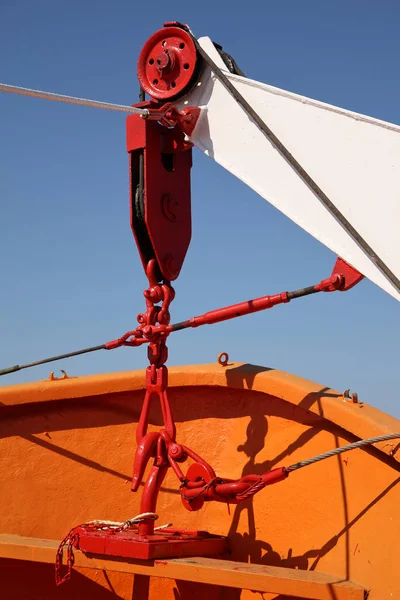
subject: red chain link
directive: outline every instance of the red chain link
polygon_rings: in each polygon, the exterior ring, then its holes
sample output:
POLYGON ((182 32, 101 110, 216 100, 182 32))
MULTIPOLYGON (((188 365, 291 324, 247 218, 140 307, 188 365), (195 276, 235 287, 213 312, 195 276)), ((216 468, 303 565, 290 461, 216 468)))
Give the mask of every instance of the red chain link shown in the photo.
POLYGON ((148 347, 148 356, 150 364, 152 367, 152 382, 156 383, 156 370, 166 363, 168 356, 168 352, 166 344, 166 337, 159 334, 153 334, 153 327, 159 325, 168 325, 170 321, 169 307, 175 296, 175 292, 169 282, 165 281, 161 284, 158 283, 155 275, 156 267, 156 261, 153 259, 149 261, 146 272, 149 282, 149 288, 144 291, 146 303, 146 313, 138 315, 139 329, 144 337, 151 340, 148 347), (161 306, 156 305, 161 302, 161 306))
POLYGON ((79 535, 76 531, 85 525, 79 525, 81 526, 74 527, 63 540, 60 544, 57 550, 56 556, 55 571, 55 581, 57 586, 69 580, 71 576, 72 570, 75 560, 74 558, 73 547, 77 545, 79 541, 79 535), (65 546, 67 546, 67 571, 63 577, 61 577, 61 572, 63 557, 63 551, 65 546))
POLYGON ((139 325, 136 329, 127 332, 119 338, 105 344, 105 348, 109 350, 124 346, 132 346, 136 347, 145 343, 149 343, 149 348, 148 353, 151 364, 155 363, 157 367, 162 365, 166 362, 168 355, 165 344, 165 340, 168 334, 165 330, 165 326, 169 325, 170 321, 169 307, 175 296, 175 292, 169 281, 164 280, 163 284, 158 283, 156 276, 156 261, 153 259, 149 261, 146 271, 149 282, 149 286, 144 292, 146 304, 146 312, 138 314, 137 318, 139 325), (156 305, 161 302, 161 306, 156 305))

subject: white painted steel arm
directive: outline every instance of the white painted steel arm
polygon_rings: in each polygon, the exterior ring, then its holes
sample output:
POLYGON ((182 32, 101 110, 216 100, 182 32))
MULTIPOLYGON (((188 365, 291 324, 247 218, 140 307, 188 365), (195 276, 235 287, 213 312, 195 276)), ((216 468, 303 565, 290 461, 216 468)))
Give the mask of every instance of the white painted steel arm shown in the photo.
MULTIPOLYGON (((400 127, 301 96, 229 73, 209 38, 200 38, 199 44, 222 70, 232 83, 345 217, 395 275, 400 279, 400 127)), ((244 182, 295 222, 396 299, 400 300, 400 294, 393 284, 372 261, 368 255, 349 234, 255 124, 212 72, 210 68, 206 66, 197 87, 177 103, 182 109, 186 106, 202 106, 201 115, 191 137, 192 143, 244 182)))

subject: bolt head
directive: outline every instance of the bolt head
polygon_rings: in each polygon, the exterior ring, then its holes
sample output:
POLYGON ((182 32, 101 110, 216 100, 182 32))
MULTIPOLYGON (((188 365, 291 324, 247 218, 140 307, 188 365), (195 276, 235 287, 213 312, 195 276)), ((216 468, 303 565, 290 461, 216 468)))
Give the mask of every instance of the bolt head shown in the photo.
POLYGON ((173 443, 169 448, 168 452, 170 456, 177 460, 182 456, 183 452, 183 451, 182 447, 178 444, 173 443))

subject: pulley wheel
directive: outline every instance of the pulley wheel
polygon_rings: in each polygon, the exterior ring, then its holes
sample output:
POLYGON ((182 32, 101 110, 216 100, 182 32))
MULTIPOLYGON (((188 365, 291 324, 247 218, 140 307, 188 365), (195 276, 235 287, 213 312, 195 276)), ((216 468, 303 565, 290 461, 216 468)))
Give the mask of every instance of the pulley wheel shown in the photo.
POLYGON ((195 82, 197 73, 197 66, 199 62, 194 42, 188 32, 179 27, 169 26, 154 33, 145 44, 139 57, 138 66, 138 78, 141 86, 150 97, 159 100, 169 100, 181 95, 189 90, 195 82))

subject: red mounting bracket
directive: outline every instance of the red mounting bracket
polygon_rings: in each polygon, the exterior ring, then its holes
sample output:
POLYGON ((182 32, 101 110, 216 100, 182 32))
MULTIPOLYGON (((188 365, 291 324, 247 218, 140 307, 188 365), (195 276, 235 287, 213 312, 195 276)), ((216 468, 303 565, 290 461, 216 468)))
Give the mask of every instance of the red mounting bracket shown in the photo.
POLYGON ((88 526, 76 528, 77 538, 75 548, 87 553, 114 556, 144 560, 191 556, 222 556, 227 550, 227 537, 214 535, 204 531, 190 531, 168 528, 156 531, 151 535, 144 536, 129 530, 116 533, 97 530, 88 526))
POLYGON ((338 257, 335 264, 332 272, 332 276, 337 275, 341 275, 344 281, 343 285, 339 289, 339 291, 346 291, 352 288, 362 280, 365 277, 353 267, 346 262, 340 257, 338 257))

